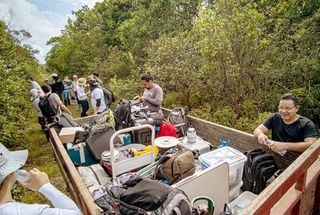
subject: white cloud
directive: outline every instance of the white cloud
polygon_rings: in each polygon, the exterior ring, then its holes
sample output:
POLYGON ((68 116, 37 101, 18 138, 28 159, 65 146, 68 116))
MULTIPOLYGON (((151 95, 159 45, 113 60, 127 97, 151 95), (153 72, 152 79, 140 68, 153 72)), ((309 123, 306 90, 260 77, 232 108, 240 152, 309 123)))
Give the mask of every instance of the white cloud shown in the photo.
POLYGON ((36 57, 42 63, 44 63, 44 59, 46 55, 50 48, 46 44, 49 39, 54 36, 58 36, 66 23, 67 23, 67 17, 71 15, 71 11, 80 9, 82 5, 87 4, 90 8, 94 7, 95 2, 102 0, 81 0, 77 1, 73 0, 56 0, 38 1, 34 1, 35 3, 31 3, 26 0, 0 0, 0 18, 10 24, 9 25, 15 29, 24 29, 31 33, 32 38, 27 41, 25 41, 40 52, 36 57), (40 4, 50 3, 56 7, 50 7, 44 8, 40 4), (62 10, 62 6, 64 7, 62 10))

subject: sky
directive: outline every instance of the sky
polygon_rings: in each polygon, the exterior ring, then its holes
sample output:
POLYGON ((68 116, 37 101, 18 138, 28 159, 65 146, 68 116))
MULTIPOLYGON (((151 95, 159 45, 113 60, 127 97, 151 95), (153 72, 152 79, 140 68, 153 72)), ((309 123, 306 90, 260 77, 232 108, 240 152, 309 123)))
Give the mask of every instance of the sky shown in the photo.
POLYGON ((6 22, 10 28, 14 28, 15 30, 24 29, 31 33, 32 37, 24 42, 30 45, 40 53, 35 56, 39 61, 41 63, 45 63, 45 57, 50 48, 46 44, 49 39, 54 36, 59 36, 67 22, 69 16, 72 18, 72 11, 77 11, 84 5, 88 5, 91 9, 96 2, 100 2, 103 0, 0 0, 0 19, 6 22))

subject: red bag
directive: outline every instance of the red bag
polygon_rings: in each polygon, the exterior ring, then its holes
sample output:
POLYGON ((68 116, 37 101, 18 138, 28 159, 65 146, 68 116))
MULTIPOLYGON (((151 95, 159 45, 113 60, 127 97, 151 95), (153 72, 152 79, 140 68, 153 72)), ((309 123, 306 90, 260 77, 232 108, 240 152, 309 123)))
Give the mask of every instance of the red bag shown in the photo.
POLYGON ((157 137, 166 136, 170 136, 178 138, 178 136, 176 132, 176 129, 174 125, 168 122, 164 121, 162 121, 160 125, 160 129, 158 133, 157 132, 157 137))

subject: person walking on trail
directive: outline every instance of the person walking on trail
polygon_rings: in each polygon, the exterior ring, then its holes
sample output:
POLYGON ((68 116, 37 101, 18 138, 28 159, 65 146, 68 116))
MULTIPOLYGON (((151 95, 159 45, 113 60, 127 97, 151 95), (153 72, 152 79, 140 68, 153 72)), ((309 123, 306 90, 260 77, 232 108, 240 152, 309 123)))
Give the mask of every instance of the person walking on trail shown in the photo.
POLYGON ((144 106, 147 106, 150 112, 160 112, 163 99, 163 91, 161 87, 158 84, 154 83, 153 78, 150 74, 143 74, 141 77, 141 84, 143 85, 144 89, 143 95, 141 96, 137 96, 133 99, 138 99, 142 102, 144 106))
POLYGON ((63 95, 63 101, 66 106, 70 105, 70 101, 71 97, 70 94, 71 82, 68 77, 69 76, 65 76, 64 80, 63 81, 64 86, 63 95))
POLYGON ((91 93, 91 102, 93 109, 93 113, 94 115, 99 114, 107 110, 107 108, 106 104, 104 100, 104 95, 103 90, 99 87, 99 83, 95 80, 91 80, 93 79, 89 80, 90 89, 91 93))
POLYGON ((40 96, 43 96, 44 94, 44 93, 41 88, 39 84, 35 81, 33 80, 32 76, 28 75, 27 74, 26 79, 31 85, 32 89, 36 89, 40 91, 40 96))
POLYGON ((87 111, 89 110, 89 106, 88 99, 86 92, 85 93, 86 79, 84 78, 79 78, 78 81, 76 89, 77 91, 76 90, 77 100, 78 98, 80 105, 81 103, 81 117, 83 117, 88 116, 87 111))
POLYGON ((40 193, 46 197, 51 203, 53 207, 46 204, 27 204, 14 201, 11 191, 17 180, 17 172, 22 171, 20 169, 26 162, 28 155, 28 150, 13 151, 9 151, 4 145, 0 143, 0 215, 19 215, 23 214, 30 215, 43 215, 41 214, 50 215, 79 215, 82 213, 73 200, 72 200, 52 185, 46 173, 42 172, 35 168, 27 172, 31 180, 20 180, 22 185, 27 188, 40 193))
POLYGON ((103 82, 99 77, 99 73, 98 72, 94 72, 93 74, 93 78, 98 82, 101 87, 103 87, 103 82))
POLYGON ((59 116, 61 113, 61 109, 66 112, 70 115, 72 116, 72 112, 66 107, 57 94, 52 92, 50 86, 46 85, 41 86, 41 87, 45 94, 44 98, 41 100, 45 101, 47 98, 48 102, 48 105, 45 106, 46 110, 50 110, 48 111, 53 113, 44 113, 44 108, 41 107, 41 103, 45 103, 41 101, 39 105, 39 106, 46 120, 46 123, 51 123, 54 121, 54 117, 59 116))
POLYGON ((99 77, 99 73, 96 72, 88 76, 88 81, 95 82, 99 83, 98 84, 98 87, 102 89, 104 97, 105 104, 108 110, 110 107, 111 103, 115 101, 115 98, 113 93, 109 87, 105 86, 103 86, 103 82, 99 77))
POLYGON ((56 73, 52 73, 54 74, 51 74, 52 80, 51 89, 52 87, 52 93, 56 93, 60 98, 61 100, 62 98, 62 94, 64 90, 64 86, 62 82, 59 78, 57 74, 56 73))
MULTIPOLYGON (((36 89, 31 89, 30 92, 31 101, 34 108, 36 109, 38 117, 38 123, 40 124, 42 131, 46 134, 46 128, 45 119, 41 111, 39 106, 40 98, 40 90, 36 89)), ((49 141, 49 136, 46 135, 47 141, 48 139, 49 141)))
POLYGON ((313 122, 309 119, 297 113, 300 107, 299 102, 297 97, 291 93, 287 93, 282 95, 280 99, 278 108, 279 112, 273 114, 269 117, 261 124, 254 130, 254 135, 258 140, 259 143, 268 146, 272 151, 280 153, 286 151, 293 152, 297 152, 296 157, 310 146, 316 141, 317 133, 313 122), (271 140, 267 141, 269 139, 266 133, 271 130, 272 132, 271 140))
POLYGON ((72 90, 72 91, 74 95, 77 105, 77 110, 80 110, 81 106, 78 99, 77 92, 78 77, 77 75, 73 75, 72 88, 71 86, 72 90))

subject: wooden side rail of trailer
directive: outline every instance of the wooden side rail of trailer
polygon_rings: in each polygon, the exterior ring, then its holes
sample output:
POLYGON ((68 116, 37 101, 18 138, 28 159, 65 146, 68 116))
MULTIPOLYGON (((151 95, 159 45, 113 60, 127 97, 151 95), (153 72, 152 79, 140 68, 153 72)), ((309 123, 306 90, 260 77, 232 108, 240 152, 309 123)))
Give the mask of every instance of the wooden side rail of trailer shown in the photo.
MULTIPOLYGON (((317 142, 310 147, 295 160, 286 170, 263 191, 258 196, 247 209, 243 211, 243 214, 253 214, 257 215, 272 214, 276 215, 289 214, 320 214, 320 158, 320 138, 317 142)), ((229 139, 231 147, 235 148, 243 152, 256 148, 262 148, 266 149, 266 147, 260 145, 254 137, 250 134, 214 123, 194 117, 190 116, 188 118, 199 135, 216 146, 221 138, 229 139)), ((291 157, 287 158, 283 158, 275 153, 278 163, 286 163, 286 159, 291 159, 291 157)), ((164 109, 165 116, 169 113, 169 110, 164 109)))
MULTIPOLYGON (((54 151, 56 158, 58 164, 61 172, 68 187, 70 193, 73 199, 77 204, 80 208, 83 214, 88 215, 101 215, 102 210, 95 204, 93 198, 90 193, 86 186, 82 180, 77 170, 66 151, 55 129, 50 127, 50 134, 51 138, 50 139, 53 151, 54 151)), ((96 116, 91 117, 87 117, 76 120, 80 124, 87 124, 93 121, 96 116)))
MULTIPOLYGON (((273 214, 277 215, 284 214, 312 214, 312 210, 317 211, 313 214, 319 214, 320 188, 320 162, 319 158, 320 152, 320 139, 302 154, 275 180, 262 192, 258 196, 242 214, 255 214, 259 215, 268 214, 273 214)), ((50 128, 52 146, 62 173, 72 195, 84 214, 101 214, 101 209, 94 203, 93 199, 85 185, 81 179, 79 174, 69 157, 55 130, 56 129, 50 128)), ((198 135, 216 146, 220 139, 230 139, 230 146, 243 152, 249 150, 256 148, 266 148, 258 143, 255 137, 251 134, 234 129, 204 120, 194 117, 189 116, 188 118, 193 126, 196 130, 198 135)), ((77 119, 79 124, 89 124, 93 121, 93 117, 77 119)), ((284 162, 288 157, 284 158, 280 157, 277 162, 284 162)), ((163 109, 165 116, 169 113, 169 109, 163 109)))
POLYGON ((319 153, 320 155, 320 140, 319 140, 310 147, 301 155, 272 183, 261 193, 243 213, 244 214, 257 214, 255 215, 272 214, 276 215, 285 214, 319 214, 319 202, 320 164, 319 153))

